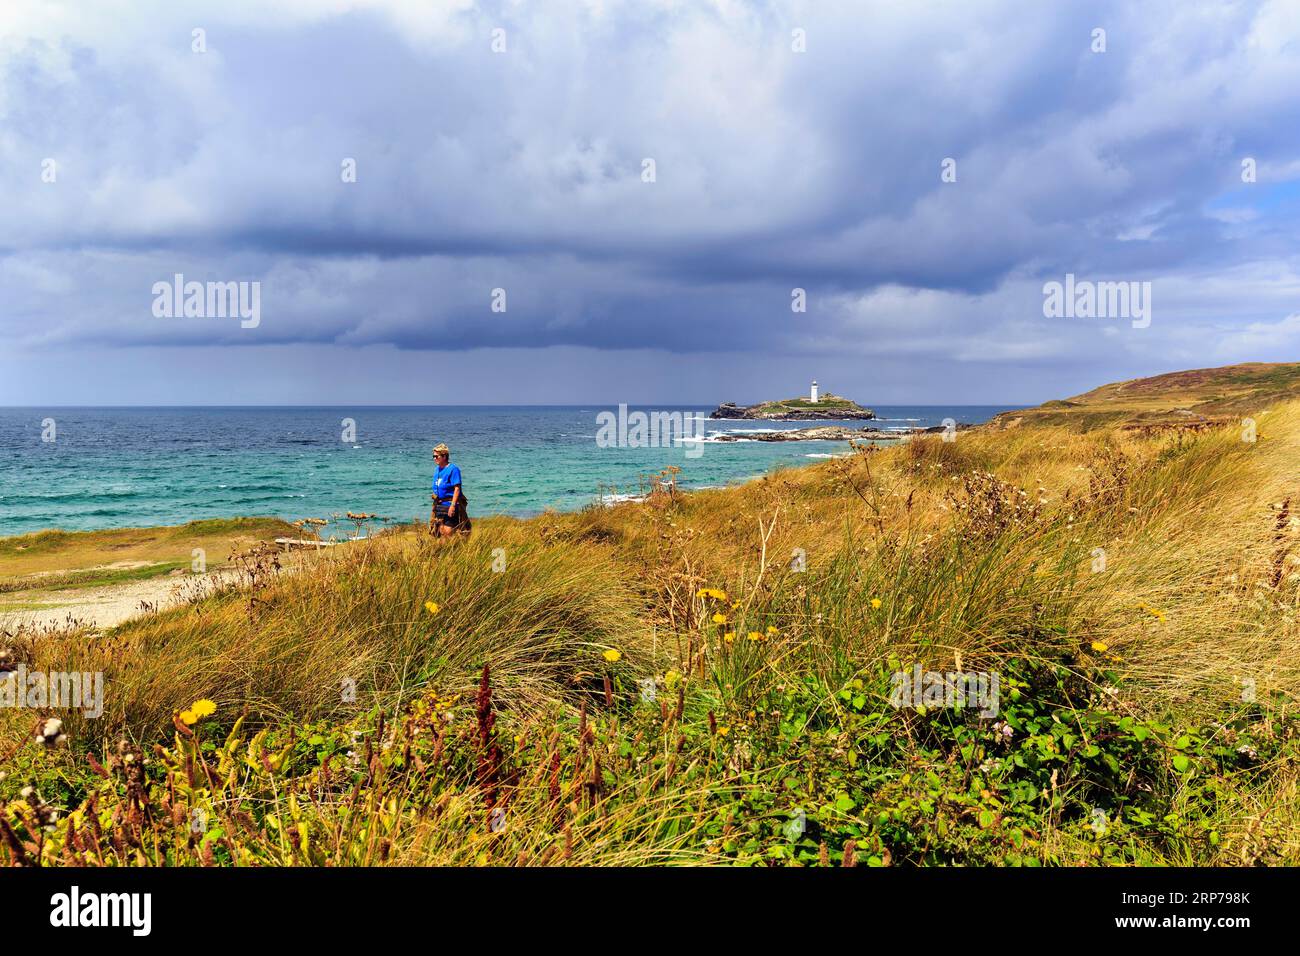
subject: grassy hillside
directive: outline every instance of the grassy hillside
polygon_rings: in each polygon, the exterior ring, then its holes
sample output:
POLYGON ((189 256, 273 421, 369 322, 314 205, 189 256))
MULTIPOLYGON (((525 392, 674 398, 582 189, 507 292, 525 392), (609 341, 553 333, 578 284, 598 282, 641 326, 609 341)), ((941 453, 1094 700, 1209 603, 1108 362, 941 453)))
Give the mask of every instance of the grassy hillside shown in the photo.
POLYGON ((1300 681, 1294 462, 1300 447, 1300 405, 1260 391, 1257 442, 1244 442, 1236 424, 1193 430, 1124 430, 1028 415, 1020 426, 921 438, 724 489, 524 521, 479 519, 472 539, 441 544, 409 532, 333 550, 305 573, 285 575, 268 566, 253 591, 228 590, 187 607, 135 620, 105 635, 9 636, 11 658, 44 670, 105 670, 110 691, 97 721, 63 713, 66 743, 48 748, 33 740, 34 713, 1 710, 0 861, 111 864, 621 864, 864 865, 1148 863, 1239 865, 1300 862, 1300 768, 1294 712, 1300 681), (999 676, 997 714, 941 704, 896 708, 889 701, 893 675, 915 666, 999 676))
POLYGON ((1004 413, 994 418, 993 427, 1013 427, 1023 424, 1065 424, 1084 429, 1107 426, 1148 426, 1226 423, 1268 408, 1270 404, 1300 398, 1300 363, 1248 363, 1233 366, 1183 371, 1105 385, 1069 399, 1049 401, 1036 408, 1004 413))

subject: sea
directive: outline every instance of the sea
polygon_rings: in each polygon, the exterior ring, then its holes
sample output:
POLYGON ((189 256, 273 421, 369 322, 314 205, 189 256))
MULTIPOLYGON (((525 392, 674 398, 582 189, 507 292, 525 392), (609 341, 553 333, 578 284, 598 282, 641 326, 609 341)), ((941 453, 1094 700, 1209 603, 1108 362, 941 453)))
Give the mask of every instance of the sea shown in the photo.
MULTIPOLYGON (((617 407, 593 406, 236 407, 0 408, 0 537, 51 529, 82 530, 179 524, 198 519, 249 516, 326 519, 345 528, 347 511, 378 514, 377 522, 427 520, 434 443, 446 442, 462 472, 471 517, 498 515, 531 516, 548 509, 571 510, 633 498, 647 489, 650 476, 676 465, 678 487, 696 489, 731 485, 774 471, 848 453, 845 441, 758 442, 756 432, 836 423, 860 427, 866 422, 774 422, 706 420, 702 438, 643 448, 633 431, 622 445, 599 439, 603 412, 618 415, 617 407)), ((974 425, 1015 406, 883 406, 871 424, 885 430, 940 425, 945 418, 974 425)), ((624 414, 662 412, 708 416, 711 406, 632 406, 624 414)))

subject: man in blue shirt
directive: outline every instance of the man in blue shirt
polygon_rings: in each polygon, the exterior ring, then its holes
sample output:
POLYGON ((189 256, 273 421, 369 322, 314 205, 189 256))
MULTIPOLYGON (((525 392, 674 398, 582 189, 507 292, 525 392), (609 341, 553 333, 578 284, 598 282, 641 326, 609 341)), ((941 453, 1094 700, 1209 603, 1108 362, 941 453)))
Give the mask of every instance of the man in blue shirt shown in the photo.
POLYGON ((430 532, 447 538, 458 532, 468 534, 471 528, 465 506, 467 502, 461 487, 461 473, 458 466, 450 463, 448 445, 439 443, 433 451, 436 467, 432 483, 432 497, 433 504, 430 521, 430 532))

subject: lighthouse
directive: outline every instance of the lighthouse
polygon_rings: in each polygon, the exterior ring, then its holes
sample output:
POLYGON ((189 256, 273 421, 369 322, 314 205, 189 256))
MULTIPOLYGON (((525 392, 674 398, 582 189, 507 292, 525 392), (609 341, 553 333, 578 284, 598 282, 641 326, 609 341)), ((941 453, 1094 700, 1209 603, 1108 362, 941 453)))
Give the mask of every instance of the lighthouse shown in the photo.
POLYGON ((811 384, 810 393, 810 402, 814 404, 818 402, 818 384, 816 380, 813 380, 811 384))

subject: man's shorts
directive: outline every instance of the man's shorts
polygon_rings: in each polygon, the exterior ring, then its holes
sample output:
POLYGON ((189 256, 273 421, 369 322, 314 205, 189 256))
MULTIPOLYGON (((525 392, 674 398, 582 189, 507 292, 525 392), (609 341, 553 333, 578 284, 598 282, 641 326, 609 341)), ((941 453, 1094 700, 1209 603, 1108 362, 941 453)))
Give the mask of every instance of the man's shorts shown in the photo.
POLYGON ((435 507, 435 517, 444 525, 451 528, 457 528, 468 522, 463 505, 458 505, 454 515, 449 515, 448 512, 449 503, 438 502, 435 507))

